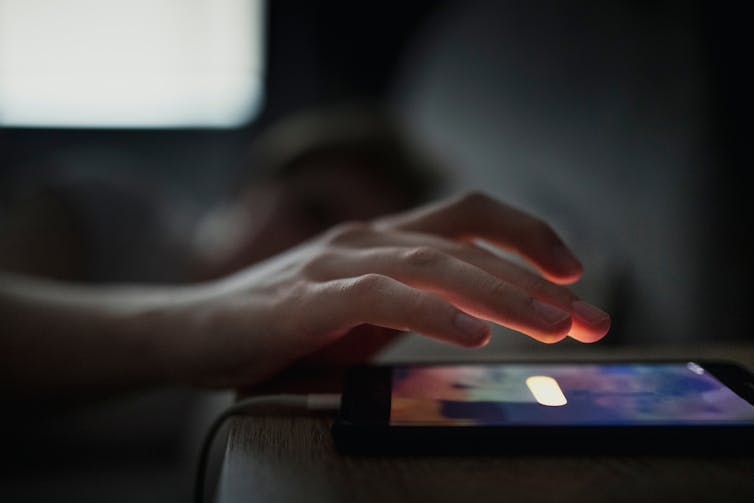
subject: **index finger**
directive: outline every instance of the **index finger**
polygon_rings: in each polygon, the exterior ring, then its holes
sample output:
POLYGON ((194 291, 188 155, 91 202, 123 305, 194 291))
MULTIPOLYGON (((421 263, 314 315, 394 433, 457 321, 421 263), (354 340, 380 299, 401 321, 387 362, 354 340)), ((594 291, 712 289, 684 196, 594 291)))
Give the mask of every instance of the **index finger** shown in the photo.
POLYGON ((425 206, 409 212, 381 219, 376 224, 398 229, 435 234, 452 239, 469 241, 478 238, 484 239, 501 248, 517 253, 537 267, 545 277, 556 283, 570 283, 576 281, 581 275, 583 269, 579 261, 550 226, 543 221, 533 216, 479 192, 472 192, 462 196, 425 206))

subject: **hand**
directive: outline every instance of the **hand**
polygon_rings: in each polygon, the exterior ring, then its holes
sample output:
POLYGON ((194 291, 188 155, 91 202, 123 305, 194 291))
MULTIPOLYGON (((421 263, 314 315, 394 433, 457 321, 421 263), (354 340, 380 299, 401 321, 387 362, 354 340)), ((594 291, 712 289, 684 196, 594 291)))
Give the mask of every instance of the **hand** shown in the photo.
POLYGON ((582 266, 549 226, 541 221, 481 194, 474 193, 371 222, 343 224, 292 250, 226 278, 197 287, 191 296, 168 311, 165 346, 175 380, 207 386, 248 386, 263 380, 297 359, 336 342, 357 327, 365 324, 403 331, 411 331, 462 346, 479 347, 487 343, 491 334, 487 320, 516 330, 548 344, 570 336, 582 342, 595 342, 607 333, 611 318, 563 286, 580 278, 582 266), (477 238, 521 255, 539 270, 541 275, 517 265, 475 244, 477 238))

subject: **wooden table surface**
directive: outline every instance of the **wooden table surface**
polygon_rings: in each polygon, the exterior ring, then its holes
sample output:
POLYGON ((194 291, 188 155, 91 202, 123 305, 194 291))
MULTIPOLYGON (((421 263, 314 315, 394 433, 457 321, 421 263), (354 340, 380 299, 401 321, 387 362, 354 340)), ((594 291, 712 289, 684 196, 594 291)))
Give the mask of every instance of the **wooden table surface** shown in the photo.
MULTIPOLYGON (((370 457, 342 455, 335 450, 330 432, 332 417, 297 415, 239 417, 231 420, 217 496, 218 502, 382 502, 465 501, 472 502, 503 501, 577 501, 581 502, 616 501, 674 501, 754 502, 754 457, 641 455, 538 455, 370 457)), ((518 352, 471 354, 455 360, 550 360, 569 358, 616 360, 623 359, 723 359, 737 361, 754 369, 754 343, 729 343, 725 344, 645 346, 641 347, 569 346, 562 350, 533 354, 530 348, 518 352)), ((309 384, 321 380, 316 376, 302 376, 309 384)), ((439 355, 436 359, 447 360, 447 355, 439 355)), ((423 361, 434 359, 424 354, 423 361)))

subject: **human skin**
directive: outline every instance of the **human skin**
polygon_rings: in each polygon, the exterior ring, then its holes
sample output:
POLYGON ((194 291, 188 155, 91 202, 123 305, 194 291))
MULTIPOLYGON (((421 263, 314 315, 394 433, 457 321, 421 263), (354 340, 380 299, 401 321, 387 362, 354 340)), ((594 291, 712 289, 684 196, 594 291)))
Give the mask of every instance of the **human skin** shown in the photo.
POLYGON ((165 385, 188 385, 200 387, 247 387, 262 382, 303 357, 358 336, 365 325, 400 331, 411 331, 471 349, 485 345, 490 337, 490 322, 510 327, 544 343, 554 343, 568 336, 586 343, 601 339, 609 330, 610 318, 606 313, 576 297, 565 285, 578 280, 583 267, 547 224, 485 195, 472 193, 433 203, 411 211, 366 222, 342 224, 286 252, 222 278, 200 283, 170 287, 134 286, 79 286, 9 274, 0 276, 0 316, 4 321, 0 344, 3 387, 15 398, 90 396, 141 387, 165 385), (477 238, 521 255, 540 271, 539 275, 474 244, 477 238))

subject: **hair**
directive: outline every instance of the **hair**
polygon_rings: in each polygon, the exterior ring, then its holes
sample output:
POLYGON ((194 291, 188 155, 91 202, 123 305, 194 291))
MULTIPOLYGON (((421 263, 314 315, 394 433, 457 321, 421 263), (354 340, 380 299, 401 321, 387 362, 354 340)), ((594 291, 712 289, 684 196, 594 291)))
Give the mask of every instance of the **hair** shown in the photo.
POLYGON ((393 113, 383 106, 359 103, 350 103, 309 109, 290 116, 275 124, 253 141, 248 155, 244 176, 249 180, 274 180, 283 182, 310 168, 313 163, 333 158, 358 160, 358 169, 381 180, 396 191, 407 205, 424 202, 442 188, 447 178, 438 164, 419 145, 393 113))

